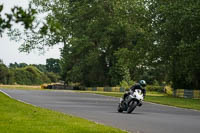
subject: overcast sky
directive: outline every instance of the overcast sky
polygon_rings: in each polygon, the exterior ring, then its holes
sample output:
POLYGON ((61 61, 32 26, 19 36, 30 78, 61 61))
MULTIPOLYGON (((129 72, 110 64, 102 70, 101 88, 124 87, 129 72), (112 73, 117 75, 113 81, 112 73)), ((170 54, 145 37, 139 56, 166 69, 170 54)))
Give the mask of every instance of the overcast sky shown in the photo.
MULTIPOLYGON (((20 63, 35 64, 46 64, 46 59, 49 58, 60 58, 60 52, 59 48, 62 46, 57 45, 52 48, 51 48, 43 55, 39 54, 39 52, 37 51, 32 52, 29 54, 25 53, 21 53, 18 51, 19 45, 20 44, 14 41, 10 41, 6 34, 3 34, 3 37, 0 37, 0 59, 2 59, 4 63, 4 64, 9 65, 9 63, 13 63, 15 62, 20 63)), ((30 0, 0 0, 0 4, 4 3, 4 12, 9 12, 11 7, 12 7, 15 5, 21 6, 25 8, 26 7, 28 7, 28 1, 30 0)))

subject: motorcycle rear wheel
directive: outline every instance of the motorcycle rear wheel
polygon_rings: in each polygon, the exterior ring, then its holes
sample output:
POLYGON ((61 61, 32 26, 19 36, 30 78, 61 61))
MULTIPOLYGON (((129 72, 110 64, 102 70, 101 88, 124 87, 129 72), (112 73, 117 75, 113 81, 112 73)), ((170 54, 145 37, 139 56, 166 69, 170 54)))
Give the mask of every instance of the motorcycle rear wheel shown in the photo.
POLYGON ((118 109, 118 112, 122 113, 120 112, 123 112, 123 110, 120 105, 119 103, 118 107, 117 111, 118 109))

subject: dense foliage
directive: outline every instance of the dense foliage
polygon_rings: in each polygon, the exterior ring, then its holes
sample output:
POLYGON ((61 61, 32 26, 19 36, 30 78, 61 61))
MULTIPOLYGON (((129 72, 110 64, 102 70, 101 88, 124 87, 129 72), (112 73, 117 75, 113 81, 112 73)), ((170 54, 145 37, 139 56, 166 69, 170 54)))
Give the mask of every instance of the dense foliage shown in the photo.
POLYGON ((6 66, 7 65, 1 64, 0 65, 0 83, 5 84, 12 84, 14 81, 14 76, 13 72, 9 70, 6 66))
POLYGON ((46 59, 46 70, 49 72, 51 72, 59 74, 61 71, 60 60, 59 59, 49 58, 50 59, 46 59))
POLYGON ((200 1, 196 0, 154 0, 149 3, 149 12, 152 26, 150 27, 153 31, 155 40, 151 46, 153 50, 152 52, 155 64, 158 67, 163 67, 165 76, 168 77, 164 80, 172 81, 173 85, 173 88, 198 89, 200 89, 200 39, 200 1))
POLYGON ((26 29, 32 29, 33 27, 32 28, 33 24, 32 26, 34 19, 35 21, 36 10, 31 7, 31 4, 30 4, 28 9, 25 10, 21 7, 16 6, 11 9, 11 13, 7 13, 3 16, 1 13, 3 11, 4 7, 0 2, 0 36, 1 36, 5 29, 6 31, 6 29, 10 30, 14 22, 15 23, 21 23, 24 27, 26 29))
POLYGON ((61 72, 62 78, 66 83, 73 82, 78 82, 85 86, 115 86, 120 84, 129 84, 140 79, 145 79, 150 84, 159 84, 168 83, 172 84, 173 88, 200 89, 200 20, 200 0, 78 0, 74 1, 70 0, 32 0, 32 4, 35 5, 37 11, 46 15, 42 24, 37 27, 33 32, 25 33, 26 39, 22 46, 21 50, 28 52, 33 49, 37 48, 41 48, 58 44, 64 44, 61 54, 61 72))
POLYGON ((39 85, 45 83, 52 83, 58 82, 59 78, 60 78, 58 74, 51 72, 52 71, 48 72, 46 69, 46 65, 38 64, 40 65, 28 65, 25 63, 19 63, 19 64, 15 62, 16 63, 10 63, 9 67, 8 67, 2 63, 4 62, 1 61, 0 66, 0 84, 13 84, 30 85, 39 85), (45 71, 40 71, 43 70, 45 71))

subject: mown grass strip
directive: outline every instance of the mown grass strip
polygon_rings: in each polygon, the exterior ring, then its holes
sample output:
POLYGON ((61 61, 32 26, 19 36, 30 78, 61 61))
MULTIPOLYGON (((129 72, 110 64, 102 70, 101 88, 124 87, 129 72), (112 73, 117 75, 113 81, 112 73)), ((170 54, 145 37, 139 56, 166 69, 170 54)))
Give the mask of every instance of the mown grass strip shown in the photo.
POLYGON ((9 89, 16 89, 29 90, 42 90, 40 86, 36 86, 24 85, 0 85, 0 88, 9 89))
MULTIPOLYGON (((88 93, 93 93, 107 96, 120 97, 122 97, 124 93, 122 92, 108 92, 94 91, 79 91, 77 92, 88 93)), ((148 91, 147 96, 168 96, 166 94, 158 92, 149 92, 148 91)))
POLYGON ((169 96, 147 96, 145 99, 145 101, 156 103, 161 104, 172 106, 183 108, 189 109, 193 109, 198 110, 200 111, 200 100, 198 99, 192 99, 180 98, 169 96))
POLYGON ((114 128, 95 123, 84 119, 72 116, 42 108, 36 107, 19 102, 13 99, 11 99, 7 96, 1 93, 0 94, 0 132, 3 133, 119 133, 126 132, 119 129, 114 128))
MULTIPOLYGON (((148 102, 156 103, 166 105, 178 107, 183 108, 191 109, 200 110, 200 99, 192 99, 180 98, 169 96, 165 95, 167 94, 156 92, 148 92, 147 95, 144 100, 148 102)), ((117 92, 99 92, 91 91, 87 91, 87 93, 92 93, 108 96, 118 97, 122 97, 123 93, 117 92)))

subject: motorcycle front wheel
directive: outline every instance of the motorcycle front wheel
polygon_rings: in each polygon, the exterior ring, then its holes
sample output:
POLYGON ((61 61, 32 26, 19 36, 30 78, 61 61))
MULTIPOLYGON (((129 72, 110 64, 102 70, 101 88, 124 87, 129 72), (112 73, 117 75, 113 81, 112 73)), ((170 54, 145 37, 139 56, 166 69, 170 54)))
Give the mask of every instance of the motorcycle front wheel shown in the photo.
POLYGON ((131 101, 129 104, 129 106, 127 110, 127 113, 132 113, 132 111, 136 108, 137 104, 137 101, 131 101))

